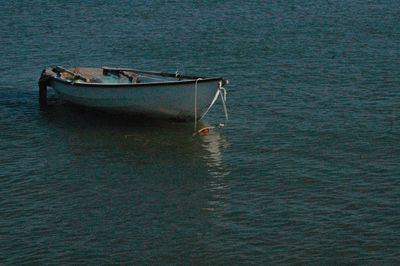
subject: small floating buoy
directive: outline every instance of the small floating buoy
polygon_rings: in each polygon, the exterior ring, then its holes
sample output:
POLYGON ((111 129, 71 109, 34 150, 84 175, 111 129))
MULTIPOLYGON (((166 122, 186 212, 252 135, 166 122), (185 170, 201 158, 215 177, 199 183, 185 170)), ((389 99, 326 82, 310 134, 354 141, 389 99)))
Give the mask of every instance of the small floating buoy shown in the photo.
POLYGON ((204 135, 209 133, 211 129, 212 129, 216 128, 214 127, 210 126, 212 127, 207 127, 200 129, 195 132, 194 132, 192 136, 199 135, 201 134, 204 135))

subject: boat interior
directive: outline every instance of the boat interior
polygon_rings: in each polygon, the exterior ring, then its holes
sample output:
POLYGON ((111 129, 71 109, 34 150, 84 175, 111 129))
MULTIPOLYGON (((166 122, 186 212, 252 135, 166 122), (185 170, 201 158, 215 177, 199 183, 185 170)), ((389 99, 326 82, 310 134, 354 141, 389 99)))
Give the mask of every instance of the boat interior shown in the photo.
POLYGON ((69 81, 81 82, 98 83, 119 83, 117 84, 126 83, 140 83, 139 75, 133 73, 129 73, 125 71, 108 70, 101 68, 70 68, 66 69, 66 68, 57 67, 52 70, 57 73, 59 77, 69 81))
POLYGON ((177 74, 170 74, 158 72, 145 71, 129 69, 121 69, 104 67, 100 68, 86 68, 82 67, 76 68, 66 68, 58 66, 51 70, 58 75, 57 76, 61 78, 69 81, 80 82, 97 83, 118 84, 129 84, 142 83, 161 82, 181 80, 191 80, 193 77, 180 76, 177 74))

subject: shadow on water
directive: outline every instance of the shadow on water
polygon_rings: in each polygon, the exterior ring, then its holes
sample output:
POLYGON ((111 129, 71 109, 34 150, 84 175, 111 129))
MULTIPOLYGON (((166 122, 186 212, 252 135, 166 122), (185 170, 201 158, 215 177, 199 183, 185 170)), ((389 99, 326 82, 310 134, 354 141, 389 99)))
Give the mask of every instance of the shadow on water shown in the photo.
MULTIPOLYGON (((48 258, 59 261, 84 261, 113 262, 106 254, 112 248, 114 253, 128 251, 125 261, 140 262, 174 261, 170 254, 178 254, 189 261, 201 261, 204 254, 214 254, 214 249, 207 243, 210 229, 216 222, 216 213, 224 213, 226 188, 224 176, 230 173, 224 161, 224 149, 228 144, 220 130, 211 130, 208 134, 191 136, 194 132, 193 123, 186 123, 107 114, 91 111, 50 98, 50 105, 38 111, 39 105, 28 94, 26 103, 19 105, 13 97, 6 101, 2 110, 15 110, 4 119, 9 127, 17 127, 21 133, 18 140, 10 128, 8 139, 16 144, 9 148, 5 172, 12 177, 3 180, 1 192, 10 199, 2 210, 7 218, 3 223, 15 231, 7 239, 13 239, 17 233, 30 232, 23 241, 8 241, 8 257, 24 262, 43 262, 48 258), (22 251, 30 249, 31 253, 21 258, 22 251), (43 251, 43 245, 50 248, 43 251)), ((208 126, 204 121, 198 127, 208 126)))
MULTIPOLYGON (((97 153, 96 156, 102 155, 109 158, 121 156, 142 164, 149 164, 175 160, 177 165, 190 161, 196 164, 201 163, 207 168, 219 168, 224 164, 223 160, 222 149, 228 145, 225 138, 219 129, 210 130, 209 134, 200 134, 194 135, 194 123, 159 119, 150 119, 145 117, 114 114, 107 113, 84 108, 52 99, 52 103, 46 107, 40 109, 41 116, 48 122, 49 127, 54 128, 54 133, 61 142, 61 146, 65 145, 73 149, 75 153, 88 154, 97 153)), ((202 121, 197 124, 197 128, 210 127, 208 123, 202 121)), ((215 169, 209 171, 216 174, 215 169)))

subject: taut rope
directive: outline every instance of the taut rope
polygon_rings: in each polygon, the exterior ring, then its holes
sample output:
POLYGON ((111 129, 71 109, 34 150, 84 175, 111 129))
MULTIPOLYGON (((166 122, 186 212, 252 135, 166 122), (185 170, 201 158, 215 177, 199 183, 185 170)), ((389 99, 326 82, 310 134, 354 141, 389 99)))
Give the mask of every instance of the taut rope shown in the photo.
POLYGON ((220 94, 223 106, 226 120, 227 123, 228 119, 228 116, 226 104, 226 96, 227 92, 225 88, 223 87, 222 86, 222 81, 220 81, 219 84, 219 94, 220 94))
POLYGON ((195 90, 194 94, 195 92, 194 99, 194 115, 195 115, 194 119, 195 123, 194 125, 195 131, 197 128, 197 95, 198 85, 197 85, 199 80, 201 80, 201 78, 197 78, 195 84, 195 90))

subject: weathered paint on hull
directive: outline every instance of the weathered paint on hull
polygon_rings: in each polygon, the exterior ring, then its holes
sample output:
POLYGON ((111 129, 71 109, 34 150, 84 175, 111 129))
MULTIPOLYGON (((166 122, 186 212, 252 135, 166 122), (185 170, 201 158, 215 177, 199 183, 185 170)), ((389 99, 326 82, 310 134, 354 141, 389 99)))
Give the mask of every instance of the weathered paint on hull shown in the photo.
MULTIPOLYGON (((64 99, 75 104, 97 109, 113 112, 120 112, 157 117, 167 117, 187 120, 188 119, 193 119, 195 115, 195 90, 196 82, 177 82, 153 84, 138 84, 130 85, 102 84, 102 86, 91 86, 88 84, 76 83, 72 84, 54 77, 51 83, 51 87, 64 99)), ((202 80, 197 82, 197 118, 200 119, 205 115, 214 103, 218 96, 219 80, 202 80)))

